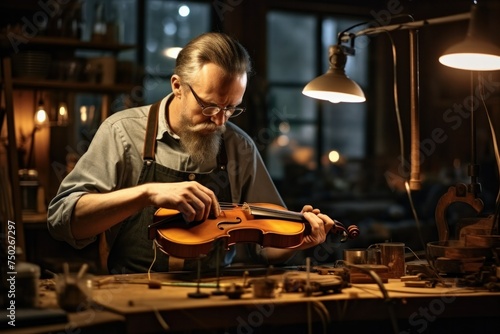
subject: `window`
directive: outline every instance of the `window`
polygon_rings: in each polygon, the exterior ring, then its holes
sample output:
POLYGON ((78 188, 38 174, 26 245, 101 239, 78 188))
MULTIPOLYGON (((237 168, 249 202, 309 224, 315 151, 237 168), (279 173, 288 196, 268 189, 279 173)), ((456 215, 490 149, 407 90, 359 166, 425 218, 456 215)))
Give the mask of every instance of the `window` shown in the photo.
MULTIPOLYGON (((330 151, 335 151, 344 159, 359 159, 365 156, 365 120, 366 108, 365 104, 335 104, 312 99, 302 94, 302 89, 308 82, 328 70, 328 47, 336 42, 337 33, 360 21, 342 17, 321 18, 315 15, 276 11, 272 11, 267 14, 268 36, 268 62, 269 104, 268 115, 270 124, 274 122, 274 140, 268 149, 266 159, 271 175, 286 199, 296 199, 299 194, 293 193, 297 189, 303 189, 300 183, 314 184, 319 171, 324 170, 339 169, 327 159, 330 151), (322 36, 317 36, 320 29, 322 36)), ((367 83, 367 48, 358 50, 355 57, 349 57, 346 69, 347 75, 365 88, 367 83)))
POLYGON ((145 66, 144 93, 145 103, 153 103, 162 98, 171 91, 170 86, 170 77, 173 72, 175 64, 175 58, 171 56, 167 56, 167 52, 182 47, 193 38, 210 30, 210 4, 179 1, 147 0, 145 11, 146 15, 145 26, 145 43, 144 47, 145 57, 144 66, 145 66))

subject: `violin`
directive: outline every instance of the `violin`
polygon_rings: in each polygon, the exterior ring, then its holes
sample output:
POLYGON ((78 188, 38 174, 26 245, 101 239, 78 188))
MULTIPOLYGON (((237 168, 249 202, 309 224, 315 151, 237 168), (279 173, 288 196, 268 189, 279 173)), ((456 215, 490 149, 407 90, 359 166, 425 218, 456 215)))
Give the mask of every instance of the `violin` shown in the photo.
MULTIPOLYGON (((186 222, 179 211, 171 209, 160 208, 155 212, 152 224, 148 226, 149 238, 156 241, 162 251, 171 256, 186 259, 194 259, 209 252, 215 242, 222 239, 226 248, 237 243, 243 243, 248 242, 257 243, 264 247, 287 248, 295 248, 301 245, 310 228, 308 223, 301 212, 286 211, 282 206, 267 203, 259 204, 241 204, 221 203, 221 213, 218 217, 194 222, 186 222)), ((342 235, 341 242, 357 237, 360 231, 354 224, 345 229, 343 224, 334 220, 335 224, 330 232, 342 235)))

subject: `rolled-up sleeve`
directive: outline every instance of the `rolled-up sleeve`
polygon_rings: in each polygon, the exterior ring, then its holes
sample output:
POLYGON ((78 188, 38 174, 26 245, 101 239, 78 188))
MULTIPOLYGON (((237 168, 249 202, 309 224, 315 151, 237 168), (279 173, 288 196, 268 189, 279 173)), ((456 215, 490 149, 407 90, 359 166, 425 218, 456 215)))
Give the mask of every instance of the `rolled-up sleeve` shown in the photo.
POLYGON ((104 193, 135 185, 142 163, 140 152, 130 152, 140 148, 136 145, 132 145, 136 135, 131 133, 127 128, 132 128, 128 122, 134 122, 134 117, 127 119, 117 119, 112 117, 102 123, 95 135, 87 151, 79 160, 72 171, 67 175, 61 183, 57 195, 49 202, 47 220, 49 233, 56 239, 65 241, 74 247, 80 249, 95 241, 96 237, 78 240, 73 237, 71 230, 71 220, 76 204, 81 197, 89 193, 104 193), (136 158, 132 158, 135 154, 136 158))
POLYGON ((66 241, 72 246, 79 249, 83 248, 97 239, 95 237, 77 240, 72 235, 70 222, 74 207, 82 195, 86 194, 86 192, 74 192, 69 194, 61 193, 52 200, 49 206, 48 215, 48 229, 51 236, 58 240, 66 241))

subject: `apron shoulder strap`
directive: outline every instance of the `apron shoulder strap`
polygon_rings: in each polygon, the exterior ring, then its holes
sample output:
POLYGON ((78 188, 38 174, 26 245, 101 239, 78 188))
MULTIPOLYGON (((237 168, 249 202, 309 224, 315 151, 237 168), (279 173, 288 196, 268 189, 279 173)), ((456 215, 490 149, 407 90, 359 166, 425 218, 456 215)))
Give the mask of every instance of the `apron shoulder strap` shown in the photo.
POLYGON ((151 105, 149 112, 147 126, 145 136, 143 154, 143 160, 155 160, 156 139, 158 126, 158 120, 159 108, 161 101, 159 101, 151 105))
POLYGON ((220 148, 217 158, 218 162, 218 165, 220 169, 225 169, 228 162, 227 154, 225 144, 224 137, 222 137, 220 148))

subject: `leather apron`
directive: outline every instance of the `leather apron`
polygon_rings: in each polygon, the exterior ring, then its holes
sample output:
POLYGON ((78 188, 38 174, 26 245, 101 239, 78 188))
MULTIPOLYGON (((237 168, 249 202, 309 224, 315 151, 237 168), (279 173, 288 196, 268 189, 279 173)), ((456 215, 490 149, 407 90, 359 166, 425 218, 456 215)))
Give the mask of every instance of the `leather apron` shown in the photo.
MULTIPOLYGON (((232 202, 229 180, 229 176, 227 172, 227 156, 223 139, 217 158, 217 168, 208 173, 195 173, 178 171, 166 167, 155 162, 156 140, 158 124, 159 101, 151 106, 148 117, 143 154, 143 165, 138 184, 154 182, 173 182, 196 181, 210 188, 216 195, 220 202, 232 202)), ((130 217, 121 224, 120 229, 111 248, 108 260, 108 270, 112 274, 147 272, 151 265, 155 256, 153 241, 148 238, 148 226, 152 223, 154 214, 158 208, 154 207, 147 207, 138 213, 130 217)), ((151 271, 160 272, 169 271, 169 256, 157 248, 155 261, 151 271)), ((210 252, 202 261, 202 266, 204 270, 216 268, 214 252, 210 252)), ((196 270, 196 260, 185 260, 184 270, 196 270)), ((220 249, 220 256, 224 256, 225 250, 220 249)), ((227 258, 219 262, 228 262, 227 258)), ((230 251, 226 256, 232 256, 230 251)))

